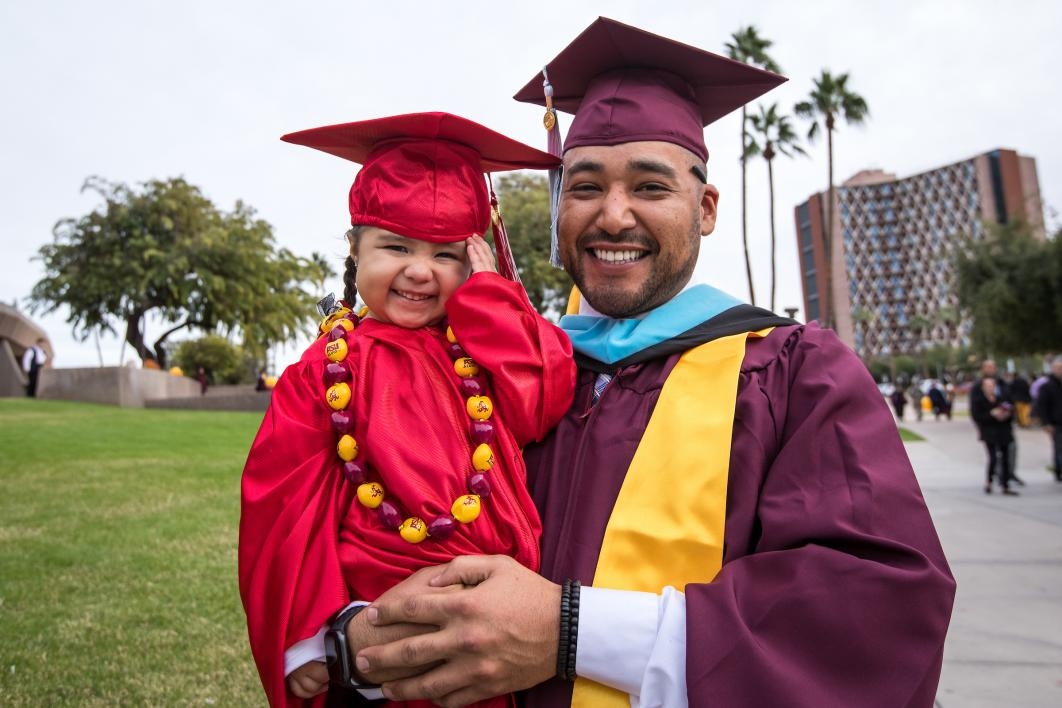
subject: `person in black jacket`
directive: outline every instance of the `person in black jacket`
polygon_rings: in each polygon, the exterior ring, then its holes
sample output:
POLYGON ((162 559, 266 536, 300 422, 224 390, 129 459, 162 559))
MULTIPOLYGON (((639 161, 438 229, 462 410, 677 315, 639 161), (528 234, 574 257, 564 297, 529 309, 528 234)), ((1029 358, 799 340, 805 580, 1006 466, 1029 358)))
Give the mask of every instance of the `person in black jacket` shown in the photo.
MULTIPOLYGON (((971 391, 971 403, 974 397, 982 395, 981 390, 982 381, 985 377, 995 379, 995 394, 1014 405, 1014 418, 1021 426, 1021 408, 1011 386, 1014 374, 1004 373, 1000 378, 995 360, 987 359, 981 365, 981 377, 971 391)), ((1020 486, 1025 486, 1025 482, 1017 475, 1017 442, 1015 438, 1008 449, 1008 459, 1010 474, 1010 481, 1020 486)))
POLYGON ((1062 429, 1062 357, 1056 357, 1051 364, 1051 372, 1045 383, 1039 387, 1036 399, 1036 412, 1043 424, 1043 429, 1052 437, 1054 458, 1054 472, 1056 481, 1062 482, 1062 429))
POLYGON ((1013 405, 994 376, 984 376, 980 382, 980 388, 971 393, 970 406, 970 413, 978 428, 980 439, 984 442, 988 456, 987 472, 984 490, 986 494, 991 494, 993 486, 993 481, 997 478, 1004 495, 1017 496, 1018 492, 1010 489, 1011 475, 1010 449, 1014 442, 1013 427, 1013 405))

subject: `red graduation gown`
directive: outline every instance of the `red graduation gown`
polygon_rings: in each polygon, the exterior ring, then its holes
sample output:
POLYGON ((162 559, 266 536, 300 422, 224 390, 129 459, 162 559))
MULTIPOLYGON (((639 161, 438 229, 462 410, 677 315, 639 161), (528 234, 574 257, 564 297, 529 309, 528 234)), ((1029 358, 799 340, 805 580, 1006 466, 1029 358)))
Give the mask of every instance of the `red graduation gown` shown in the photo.
MULTIPOLYGON (((538 570, 540 522, 527 489, 521 447, 544 436, 570 406, 575 369, 567 336, 527 307, 517 285, 491 273, 473 275, 447 302, 448 320, 464 349, 487 374, 488 392, 494 404, 494 467, 488 474, 492 486, 479 517, 442 543, 432 538, 413 546, 378 521, 376 512, 357 503, 353 486, 344 480, 325 398, 323 337, 310 346, 299 362, 287 368, 273 392, 271 404, 251 449, 243 475, 239 557, 240 590, 247 616, 251 647, 271 706, 301 705, 285 688, 284 652, 290 646, 315 634, 331 614, 353 599, 371 600, 416 570, 464 554, 506 554, 538 570)), ((404 514, 428 519, 447 514, 453 501, 466 492, 472 451, 466 402, 448 352, 444 326, 409 330, 365 318, 347 337, 352 396, 348 410, 354 414, 358 455, 404 514)))

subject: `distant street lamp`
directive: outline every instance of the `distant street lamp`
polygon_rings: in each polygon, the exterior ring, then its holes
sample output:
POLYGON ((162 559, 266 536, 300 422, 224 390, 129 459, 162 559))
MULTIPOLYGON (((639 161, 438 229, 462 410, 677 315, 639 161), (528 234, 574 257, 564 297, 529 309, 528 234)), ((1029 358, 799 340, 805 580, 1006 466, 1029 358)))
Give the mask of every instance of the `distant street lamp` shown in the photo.
POLYGON ((790 319, 795 319, 797 311, 800 308, 796 307, 785 307, 784 310, 790 319))

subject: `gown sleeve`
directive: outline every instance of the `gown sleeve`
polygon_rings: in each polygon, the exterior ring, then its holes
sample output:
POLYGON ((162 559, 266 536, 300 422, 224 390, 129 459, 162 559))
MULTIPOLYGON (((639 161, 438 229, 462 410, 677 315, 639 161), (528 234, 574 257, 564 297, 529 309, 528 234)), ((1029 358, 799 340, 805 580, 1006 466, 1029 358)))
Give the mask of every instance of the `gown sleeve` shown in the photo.
POLYGON ((565 333, 533 310, 520 293, 520 285, 493 273, 474 273, 447 302, 449 322, 461 345, 474 360, 489 372, 498 407, 519 446, 542 439, 566 413, 572 401, 576 371, 570 341, 565 333))
POLYGON ((722 568, 711 584, 688 584, 686 674, 690 705, 763 706, 932 706, 955 587, 927 509, 890 413, 861 362, 832 333, 805 327, 790 337, 778 356, 758 370, 741 372, 728 495, 727 545, 722 568))
POLYGON ((335 610, 348 604, 348 595, 337 554, 338 513, 344 507, 341 476, 335 473, 335 436, 331 431, 323 395, 320 341, 302 361, 289 367, 273 390, 271 403, 251 449, 243 472, 239 549, 239 586, 247 618, 251 649, 271 706, 323 705, 323 695, 309 702, 297 698, 285 690, 284 651, 298 641, 314 635, 335 610))

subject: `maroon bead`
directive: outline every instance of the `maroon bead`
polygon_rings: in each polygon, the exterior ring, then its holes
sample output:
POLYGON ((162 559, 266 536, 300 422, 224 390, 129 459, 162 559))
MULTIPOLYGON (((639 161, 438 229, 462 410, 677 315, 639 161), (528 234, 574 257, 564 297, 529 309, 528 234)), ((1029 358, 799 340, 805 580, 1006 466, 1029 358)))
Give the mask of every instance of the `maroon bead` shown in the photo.
POLYGON ((331 386, 337 383, 350 379, 351 375, 350 369, 346 366, 342 364, 334 362, 329 362, 325 368, 324 378, 326 386, 331 386))
POLYGON ((352 415, 345 410, 341 411, 335 411, 331 413, 331 423, 333 431, 340 436, 350 433, 354 427, 354 420, 352 415))
POLYGON ((343 472, 344 476, 348 482, 354 485, 359 486, 367 481, 367 476, 364 466, 357 460, 344 462, 343 467, 343 472))
POLYGON ((453 534, 457 526, 457 522, 451 516, 440 516, 431 521, 428 526, 428 534, 433 538, 441 541, 446 539, 453 534))
POLYGON ((473 376, 474 377, 462 378, 460 381, 461 392, 466 396, 482 395, 484 393, 485 389, 481 380, 477 377, 473 376))
POLYGON ((463 348, 457 343, 450 343, 448 346, 448 351, 451 358, 455 361, 459 359, 467 356, 467 354, 463 348))
POLYGON ((475 446, 482 444, 488 444, 492 442, 495 436, 495 430, 493 424, 489 421, 473 420, 470 427, 471 438, 475 446))
POLYGON ((390 529, 398 529, 403 520, 397 508, 392 504, 385 500, 377 508, 377 513, 380 520, 384 526, 390 529))
POLYGON ((345 328, 340 325, 337 325, 329 331, 328 338, 329 341, 335 341, 339 339, 343 339, 347 332, 346 328, 345 328))
POLYGON ((485 474, 481 473, 472 474, 468 479, 468 488, 471 493, 479 496, 484 499, 489 498, 491 491, 491 485, 489 480, 485 474))

